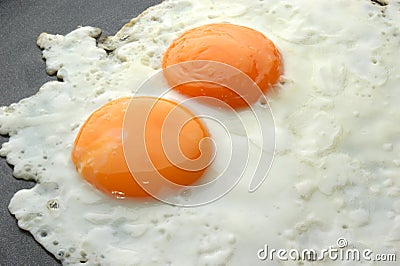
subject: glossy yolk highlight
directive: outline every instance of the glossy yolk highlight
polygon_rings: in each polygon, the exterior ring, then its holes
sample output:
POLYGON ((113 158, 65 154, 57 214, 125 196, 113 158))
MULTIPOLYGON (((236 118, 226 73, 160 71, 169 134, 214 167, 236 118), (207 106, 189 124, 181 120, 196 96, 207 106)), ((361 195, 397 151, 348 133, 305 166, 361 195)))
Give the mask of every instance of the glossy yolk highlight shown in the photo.
MULTIPOLYGON (((258 86, 261 92, 257 91, 253 86, 252 91, 245 91, 246 99, 251 99, 249 103, 251 103, 262 93, 266 92, 271 86, 277 82, 283 70, 280 53, 272 42, 258 31, 246 27, 230 24, 209 24, 192 29, 186 32, 172 43, 164 55, 162 65, 163 69, 176 64, 196 60, 209 60, 227 64, 240 70, 249 76, 258 86)), ((210 96, 224 101, 233 108, 247 106, 247 102, 243 100, 241 96, 224 86, 216 86, 212 84, 203 82, 199 85, 192 83, 179 85, 174 88, 180 92, 188 96, 210 96)), ((201 75, 196 68, 196 76, 207 76, 207 74, 201 75)), ((171 81, 166 77, 170 84, 176 84, 176 81, 171 81)))
MULTIPOLYGON (((198 158, 200 155, 199 144, 202 139, 210 136, 203 125, 191 112, 171 101, 149 97, 134 97, 136 98, 121 98, 108 103, 93 113, 85 122, 76 138, 72 152, 72 160, 82 177, 102 192, 118 198, 133 197, 145 197, 150 196, 138 184, 133 177, 127 165, 123 150, 122 138, 124 115, 132 99, 140 107, 147 108, 152 105, 151 111, 148 115, 146 125, 139 124, 142 118, 140 112, 135 116, 129 116, 130 122, 145 130, 145 138, 147 151, 143 149, 133 149, 132 151, 138 159, 135 163, 139 165, 149 160, 154 163, 155 171, 159 171, 167 180, 180 185, 190 185, 199 179, 203 174, 205 169, 193 171, 182 169, 171 162, 167 157, 162 146, 161 137, 164 121, 168 115, 172 115, 172 120, 179 122, 183 119, 189 121, 184 125, 172 125, 182 129, 179 133, 178 139, 180 152, 189 160, 198 158), (171 113, 171 109, 176 111, 171 113)), ((208 149, 202 150, 204 155, 211 157, 212 147, 208 145, 208 149)), ((155 179, 150 185, 157 189, 158 183, 155 179)))

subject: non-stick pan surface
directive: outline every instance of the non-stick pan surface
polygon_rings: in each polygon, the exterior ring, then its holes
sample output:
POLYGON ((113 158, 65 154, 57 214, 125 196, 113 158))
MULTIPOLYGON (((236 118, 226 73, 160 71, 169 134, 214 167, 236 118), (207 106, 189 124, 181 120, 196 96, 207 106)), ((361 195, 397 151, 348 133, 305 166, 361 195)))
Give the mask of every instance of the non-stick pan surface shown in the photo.
MULTIPOLYGON (((56 34, 67 34, 78 26, 90 25, 103 29, 103 35, 113 35, 121 26, 132 18, 138 15, 148 7, 161 2, 156 0, 120 0, 116 1, 104 0, 41 0, 33 1, 11 0, 0 0, 0 81, 0 106, 7 105, 34 94, 47 81, 57 79, 47 75, 45 71, 45 64, 41 57, 41 51, 36 45, 36 39, 40 33, 45 32, 56 34)), ((17 180, 12 175, 12 167, 1 157, 0 165, 0 265, 60 265, 58 261, 35 241, 29 233, 18 228, 16 219, 9 213, 8 208, 9 201, 15 192, 21 189, 32 187, 33 183, 17 180)), ((6 141, 6 137, 0 136, 0 143, 6 141)))

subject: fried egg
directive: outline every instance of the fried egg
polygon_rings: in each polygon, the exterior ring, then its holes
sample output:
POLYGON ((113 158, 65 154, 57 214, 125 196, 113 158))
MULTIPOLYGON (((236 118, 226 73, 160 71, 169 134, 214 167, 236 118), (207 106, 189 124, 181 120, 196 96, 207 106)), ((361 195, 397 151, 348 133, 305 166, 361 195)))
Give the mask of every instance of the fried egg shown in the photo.
MULTIPOLYGON (((222 1, 198 1, 169 0, 151 8, 127 24, 116 34, 97 43, 96 39, 101 33, 99 28, 81 27, 64 36, 44 33, 39 36, 38 45, 42 48, 48 74, 57 74, 60 80, 45 83, 37 94, 0 110, 0 134, 10 134, 10 140, 2 146, 0 152, 14 168, 15 177, 38 182, 33 188, 17 192, 8 206, 21 228, 30 231, 36 240, 64 264, 139 265, 253 265, 270 263, 258 259, 257 251, 265 245, 278 249, 325 248, 336 244, 336 240, 341 237, 348 239, 351 245, 360 249, 367 248, 377 252, 396 252, 400 245, 400 195, 398 175, 400 166, 399 119, 397 86, 400 82, 400 59, 397 52, 400 42, 400 4, 393 1, 383 8, 368 1, 222 1), (103 180, 107 181, 107 171, 120 172, 122 157, 113 161, 104 155, 112 155, 113 146, 104 153, 102 147, 113 143, 114 137, 94 142, 100 133, 107 132, 103 125, 121 124, 121 111, 131 99, 157 95, 146 82, 160 75, 162 68, 182 62, 168 60, 174 53, 186 60, 200 59, 228 61, 252 78, 267 96, 273 115, 273 120, 265 100, 251 102, 252 108, 241 108, 242 102, 231 101, 223 89, 215 96, 207 86, 205 92, 189 86, 178 87, 163 103, 172 106, 182 96, 195 96, 199 94, 225 100, 232 113, 226 120, 215 107, 189 100, 182 112, 195 116, 204 113, 215 116, 226 123, 225 131, 212 121, 190 120, 199 136, 182 145, 187 153, 197 156, 200 139, 210 136, 217 146, 215 161, 189 183, 227 171, 234 179, 243 173, 243 178, 233 189, 218 200, 196 207, 179 207, 146 197, 126 199, 130 192, 112 193, 121 189, 95 182, 88 182, 95 172, 105 173, 103 180), (225 25, 230 30, 237 27, 253 32, 266 43, 269 52, 248 55, 249 51, 235 48, 253 39, 239 40, 223 51, 201 57, 202 48, 190 42, 192 34, 208 43, 221 43, 204 32, 209 25, 225 25), (264 147, 259 145, 260 130, 252 119, 254 113, 274 123, 276 144, 275 157, 267 179, 253 192, 249 194, 249 182, 254 170, 260 165, 269 168, 270 160, 257 161, 264 147), (262 66, 258 71, 247 71, 248 57, 252 58, 251 64, 262 66), (99 158, 107 160, 101 166, 90 163, 99 158), (231 158, 230 153, 242 153, 242 157, 231 158), (99 148, 86 150, 93 141, 99 148), (237 121, 243 121, 244 127, 237 126, 237 121), (235 57, 245 59, 240 65, 235 57), (235 115, 241 119, 230 122, 235 115), (113 122, 103 124, 102 118, 113 122)), ((335 261, 326 260, 317 263, 325 265, 337 265, 335 261)), ((291 265, 290 261, 272 261, 277 264, 291 265)), ((178 196, 188 199, 192 195, 183 193, 178 196)), ((122 182, 122 187, 132 186, 122 182)))

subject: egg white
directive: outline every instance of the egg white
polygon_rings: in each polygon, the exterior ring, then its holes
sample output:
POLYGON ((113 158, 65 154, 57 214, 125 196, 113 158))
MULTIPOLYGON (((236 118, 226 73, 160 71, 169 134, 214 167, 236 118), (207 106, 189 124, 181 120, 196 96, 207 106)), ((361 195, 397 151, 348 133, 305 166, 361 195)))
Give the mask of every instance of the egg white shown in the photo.
MULTIPOLYGON (((398 49, 400 42, 400 3, 393 1, 386 7, 380 7, 367 1, 238 1, 197 1, 169 0, 150 9, 126 25, 114 36, 108 38, 97 46, 95 38, 101 30, 84 26, 64 36, 47 34, 39 35, 38 45, 42 48, 48 73, 56 73, 62 81, 46 82, 36 95, 0 110, 0 134, 10 134, 10 141, 4 144, 0 152, 14 168, 15 177, 38 181, 34 188, 17 192, 10 203, 9 209, 16 217, 20 227, 31 232, 35 239, 65 264, 96 263, 108 265, 247 265, 266 264, 257 259, 257 251, 266 244, 275 248, 324 248, 335 244, 336 238, 345 237, 355 247, 387 252, 400 249, 400 189, 398 176, 400 164, 399 122, 400 118, 398 86, 400 82, 400 59, 398 49), (282 54, 285 70, 282 83, 268 96, 275 119, 277 147, 275 160, 267 180, 255 193, 248 193, 246 178, 230 193, 216 202, 195 208, 180 208, 156 202, 135 203, 121 200, 112 200, 98 192, 80 178, 70 159, 72 144, 80 126, 91 113, 105 103, 119 97, 132 95, 142 82, 160 68, 162 55, 172 40, 187 29, 213 22, 228 22, 250 27, 263 33, 274 42, 282 54)), ((318 264, 337 265, 332 261, 325 261, 318 264)), ((249 169, 256 167, 251 159, 249 169)))

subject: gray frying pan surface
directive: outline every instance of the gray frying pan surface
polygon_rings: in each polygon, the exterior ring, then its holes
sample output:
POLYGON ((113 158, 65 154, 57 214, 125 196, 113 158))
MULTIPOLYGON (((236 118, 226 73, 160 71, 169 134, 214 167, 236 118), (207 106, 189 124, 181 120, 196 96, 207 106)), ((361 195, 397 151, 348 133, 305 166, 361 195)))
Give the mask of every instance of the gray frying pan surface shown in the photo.
MULTIPOLYGON (((47 81, 57 79, 47 75, 45 71, 45 64, 41 57, 41 51, 36 45, 36 39, 40 33, 45 32, 56 34, 67 34, 78 26, 88 25, 101 28, 104 35, 112 35, 117 32, 120 27, 134 17, 138 15, 148 7, 157 4, 161 0, 120 0, 116 1, 104 0, 59 0, 55 1, 49 0, 26 1, 18 0, 0 0, 0 93, 0 106, 8 105, 21 99, 33 95, 47 81)), ((38 244, 28 232, 19 229, 16 219, 8 212, 8 204, 14 193, 20 189, 32 187, 35 183, 17 180, 12 175, 12 167, 6 163, 5 159, 0 157, 0 265, 57 265, 61 264, 54 257, 38 244)), ((5 136, 0 136, 0 144, 7 140, 5 136)))

